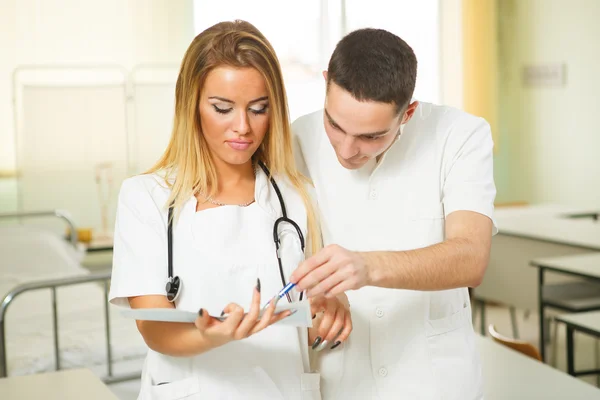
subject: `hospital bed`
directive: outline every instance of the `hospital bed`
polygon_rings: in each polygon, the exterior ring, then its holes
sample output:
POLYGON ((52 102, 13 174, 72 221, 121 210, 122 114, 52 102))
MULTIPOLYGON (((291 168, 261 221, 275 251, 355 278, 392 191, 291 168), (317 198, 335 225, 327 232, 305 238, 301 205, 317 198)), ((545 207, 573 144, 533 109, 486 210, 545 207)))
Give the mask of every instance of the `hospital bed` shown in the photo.
POLYGON ((107 383, 139 378, 147 348, 136 328, 134 321, 124 319, 107 301, 110 278, 110 266, 104 271, 91 273, 80 264, 86 251, 78 247, 75 226, 66 213, 58 211, 37 213, 0 215, 0 377, 23 375, 84 366, 97 373, 107 383), (69 240, 47 229, 42 229, 29 224, 2 224, 9 218, 22 220, 33 217, 58 217, 67 224, 71 233, 69 240))

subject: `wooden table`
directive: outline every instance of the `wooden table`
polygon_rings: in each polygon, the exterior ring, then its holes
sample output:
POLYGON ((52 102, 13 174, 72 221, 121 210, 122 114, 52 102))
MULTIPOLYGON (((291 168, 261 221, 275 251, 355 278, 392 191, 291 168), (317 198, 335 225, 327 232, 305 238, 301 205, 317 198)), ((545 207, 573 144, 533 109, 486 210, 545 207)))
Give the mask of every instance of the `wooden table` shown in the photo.
POLYGON ((104 383, 89 370, 85 369, 75 369, 34 375, 9 377, 0 379, 0 399, 5 400, 84 400, 118 400, 116 396, 112 393, 104 383))

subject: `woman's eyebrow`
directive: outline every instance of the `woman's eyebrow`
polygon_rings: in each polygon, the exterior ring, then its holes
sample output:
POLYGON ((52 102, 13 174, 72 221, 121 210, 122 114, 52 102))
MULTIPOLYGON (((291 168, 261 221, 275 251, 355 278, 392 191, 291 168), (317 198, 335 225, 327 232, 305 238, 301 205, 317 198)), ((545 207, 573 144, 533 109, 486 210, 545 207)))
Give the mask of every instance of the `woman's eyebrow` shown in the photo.
MULTIPOLYGON (((212 96, 208 98, 211 99, 213 99, 229 103, 234 103, 234 101, 229 99, 217 96, 212 96)), ((268 96, 263 96, 256 99, 250 101, 248 104, 252 104, 260 101, 267 100, 268 100, 268 96)))

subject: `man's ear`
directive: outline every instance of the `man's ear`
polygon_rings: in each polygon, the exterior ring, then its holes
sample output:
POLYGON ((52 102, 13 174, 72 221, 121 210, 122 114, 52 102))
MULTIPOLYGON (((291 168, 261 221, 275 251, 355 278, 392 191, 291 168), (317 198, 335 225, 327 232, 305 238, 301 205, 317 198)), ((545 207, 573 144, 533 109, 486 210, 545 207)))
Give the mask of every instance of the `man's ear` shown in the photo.
POLYGON ((322 72, 323 78, 324 76, 325 81, 327 81, 327 72, 326 70, 322 72))
POLYGON ((401 124, 405 124, 411 119, 415 112, 419 104, 419 101, 415 101, 408 105, 406 112, 405 110, 405 112, 401 124))

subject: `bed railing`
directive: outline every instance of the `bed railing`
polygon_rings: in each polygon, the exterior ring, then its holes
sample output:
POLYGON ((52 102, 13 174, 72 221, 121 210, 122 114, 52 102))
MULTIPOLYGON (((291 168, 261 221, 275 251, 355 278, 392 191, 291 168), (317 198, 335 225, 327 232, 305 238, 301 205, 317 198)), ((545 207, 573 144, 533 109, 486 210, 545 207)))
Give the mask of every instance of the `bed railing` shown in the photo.
POLYGON ((12 301, 21 294, 35 290, 50 289, 52 294, 52 302, 51 306, 52 310, 54 349, 55 370, 60 370, 61 366, 60 361, 57 307, 57 299, 56 294, 57 288, 93 282, 103 282, 104 306, 104 314, 107 362, 107 376, 101 379, 106 383, 112 383, 125 381, 140 378, 140 373, 113 375, 113 365, 110 330, 110 314, 108 298, 109 283, 111 275, 111 271, 105 271, 82 276, 78 276, 59 279, 46 280, 30 282, 19 285, 14 288, 2 298, 0 305, 0 378, 8 376, 6 336, 6 328, 5 324, 7 311, 12 301))
POLYGON ((57 217, 64 220, 69 227, 70 231, 70 241, 73 246, 76 247, 78 242, 78 237, 76 227, 70 215, 67 211, 57 209, 57 210, 44 211, 32 212, 22 212, 16 213, 0 214, 0 219, 16 219, 32 217, 57 217))

